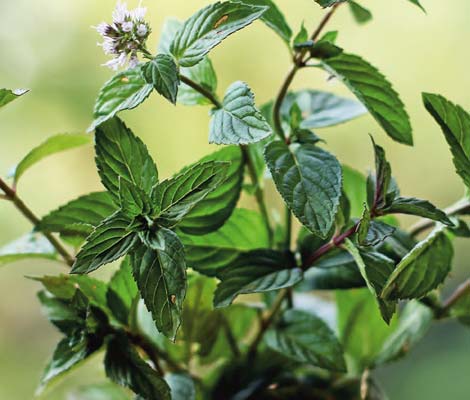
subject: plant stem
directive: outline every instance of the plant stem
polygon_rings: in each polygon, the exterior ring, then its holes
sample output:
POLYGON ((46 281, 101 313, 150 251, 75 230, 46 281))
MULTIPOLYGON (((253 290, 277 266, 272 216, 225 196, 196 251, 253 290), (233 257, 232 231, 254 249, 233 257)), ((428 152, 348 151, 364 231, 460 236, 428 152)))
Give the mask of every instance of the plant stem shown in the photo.
POLYGON ((214 106, 218 108, 222 108, 222 105, 218 99, 208 90, 196 82, 185 76, 181 74, 179 76, 181 81, 195 90, 201 94, 213 103, 214 106))
MULTIPOLYGON (((40 221, 40 220, 23 201, 17 194, 15 190, 8 185, 0 178, 0 188, 4 193, 7 200, 11 201, 20 212, 36 227, 40 221)), ((74 262, 74 258, 60 242, 50 233, 42 232, 42 233, 61 256, 64 260, 67 265, 72 266, 74 262)))
POLYGON ((470 279, 468 279, 468 280, 461 284, 453 293, 444 303, 441 310, 443 315, 447 315, 453 306, 461 299, 465 296, 469 294, 470 294, 470 279))
POLYGON ((222 323, 225 334, 231 350, 235 358, 239 358, 241 355, 240 348, 239 350, 238 344, 234 336, 230 326, 225 318, 224 318, 222 323))

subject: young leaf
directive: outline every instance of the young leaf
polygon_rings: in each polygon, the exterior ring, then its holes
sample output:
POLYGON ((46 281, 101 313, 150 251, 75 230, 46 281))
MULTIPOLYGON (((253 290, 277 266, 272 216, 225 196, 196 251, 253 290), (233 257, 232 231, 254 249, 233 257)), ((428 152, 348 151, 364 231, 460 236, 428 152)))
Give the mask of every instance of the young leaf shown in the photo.
POLYGON ((210 161, 194 165, 174 177, 164 181, 155 187, 151 195, 152 203, 156 210, 155 215, 158 219, 158 222, 161 226, 172 227, 178 223, 200 202, 211 192, 217 188, 224 180, 229 166, 228 163, 216 161, 210 161))
POLYGON ((186 294, 186 269, 184 248, 178 237, 171 231, 167 229, 160 229, 154 233, 147 236, 145 243, 140 243, 131 254, 131 261, 134 277, 142 297, 154 320, 159 331, 174 341, 181 322, 182 305, 186 294))
POLYGON ((374 361, 374 365, 378 366, 387 362, 393 361, 407 354, 413 346, 423 338, 430 328, 434 318, 432 310, 417 301, 413 301, 407 304, 400 317, 398 325, 393 333, 389 337, 384 344, 380 352, 374 361))
POLYGON ((350 0, 349 3, 348 3, 352 14, 357 23, 362 24, 364 24, 370 21, 373 17, 371 12, 370 11, 359 4, 357 2, 350 0))
POLYGON ((289 45, 292 35, 292 31, 287 22, 284 16, 275 3, 271 0, 235 0, 249 5, 263 6, 268 7, 267 11, 262 15, 260 19, 269 27, 275 32, 289 45))
POLYGON ((0 108, 1 108, 20 97, 25 94, 29 92, 29 90, 25 89, 19 89, 13 90, 2 88, 0 90, 0 108))
POLYGON ((396 198, 390 206, 384 210, 384 213, 395 214, 406 214, 418 216, 440 222, 451 227, 453 224, 449 218, 444 212, 434 206, 434 205, 427 201, 414 198, 407 198, 399 197, 401 198, 396 198))
POLYGON ((364 238, 359 242, 363 246, 370 247, 374 247, 379 245, 383 242, 389 237, 393 235, 396 229, 396 228, 381 221, 377 220, 370 222, 369 228, 364 238))
POLYGON ((113 118, 100 126, 96 131, 96 163, 103 185, 106 187, 117 204, 120 204, 119 191, 119 179, 124 180, 143 190, 146 194, 150 194, 152 188, 158 181, 158 173, 157 168, 144 143, 130 131, 121 120, 117 118, 113 118))
POLYGON ((219 272, 218 276, 221 281, 216 290, 214 300, 215 307, 225 307, 230 305, 238 295, 243 294, 258 293, 267 292, 293 286, 302 279, 302 270, 295 267, 295 260, 290 256, 283 253, 271 250, 256 250, 242 254, 230 265, 219 272))
POLYGON ((91 131, 106 121, 114 117, 121 111, 134 109, 146 100, 153 90, 153 85, 146 82, 142 74, 141 65, 117 74, 107 82, 102 88, 97 98, 94 109, 94 121, 89 130, 91 131))
POLYGON ((121 335, 112 338, 108 343, 104 362, 106 374, 110 380, 122 386, 127 387, 143 399, 171 400, 170 388, 163 378, 158 375, 139 355, 125 336, 121 335))
POLYGON ((461 177, 467 187, 470 187, 470 114, 466 112, 463 108, 450 102, 442 96, 433 94, 423 93, 423 100, 426 108, 443 130, 444 135, 447 142, 453 155, 453 161, 457 172, 461 177))
POLYGON ((390 276, 383 290, 381 295, 383 299, 403 299, 420 298, 439 286, 445 279, 450 271, 454 252, 452 242, 442 227, 438 227, 425 239, 419 243, 404 257, 390 276))
POLYGON ((210 161, 229 162, 230 164, 227 169, 225 180, 219 184, 217 188, 211 192, 189 212, 179 226, 182 231, 189 234, 206 234, 214 231, 223 226, 232 213, 239 199, 244 178, 245 162, 241 149, 237 146, 226 146, 220 150, 205 157, 198 161, 198 164, 210 161))
POLYGON ((120 206, 122 213, 131 218, 137 217, 137 216, 148 213, 150 210, 150 198, 143 190, 136 186, 132 183, 126 180, 119 178, 119 190, 120 206))
POLYGON ((190 376, 185 374, 180 374, 172 373, 165 376, 165 379, 169 386, 171 391, 171 400, 196 400, 196 390, 194 382, 190 376))
POLYGON ((341 346, 334 333, 323 320, 313 314, 298 310, 287 310, 282 316, 280 323, 274 328, 269 330, 266 334, 265 341, 269 348, 284 355, 289 358, 302 363, 307 363, 313 366, 340 372, 346 372, 346 365, 343 355, 343 351, 341 346))
POLYGON ((28 234, 0 248, 0 266, 19 261, 31 258, 42 259, 57 260, 57 253, 51 244, 43 235, 35 234, 28 234))
POLYGON ((117 212, 103 221, 87 239, 86 243, 77 255, 75 262, 70 273, 77 274, 87 274, 99 268, 104 265, 117 260, 128 253, 134 246, 137 241, 137 234, 131 225, 132 220, 120 212, 117 212))
POLYGON ((418 0, 407 0, 414 4, 418 6, 420 8, 425 12, 426 12, 426 11, 423 6, 422 6, 418 0))
POLYGON ((399 142, 409 145, 413 145, 412 130, 408 115, 402 102, 390 83, 386 79, 376 68, 358 56, 344 53, 336 57, 330 58, 323 60, 323 66, 326 71, 345 83, 348 87, 365 106, 390 137, 399 142))
POLYGON ((223 101, 222 108, 213 111, 210 126, 210 133, 209 142, 217 144, 248 144, 258 142, 271 135, 272 131, 269 125, 255 105, 253 93, 246 83, 240 82, 235 82, 228 88, 223 101))
POLYGON ((309 39, 309 35, 304 23, 305 22, 303 22, 299 31, 295 37, 294 38, 293 42, 294 48, 302 47, 309 39))
POLYGON ((316 4, 317 3, 324 8, 334 6, 332 5, 338 4, 349 0, 315 0, 316 4))
POLYGON ((375 176, 369 176, 367 183, 368 200, 368 204, 370 208, 377 211, 386 207, 390 202, 390 196, 394 201, 395 195, 391 196, 388 194, 393 191, 391 166, 386 157, 385 150, 380 146, 376 144, 372 137, 372 142, 374 147, 375 161, 375 176))
POLYGON ((13 176, 14 182, 16 185, 21 176, 31 167, 43 159, 51 155, 64 151, 88 144, 92 142, 92 136, 85 134, 59 134, 49 138, 44 142, 30 151, 20 162, 16 167, 13 176))
POLYGON ((199 63, 210 50, 222 42, 225 38, 250 24, 254 21, 262 16, 268 9, 267 7, 251 6, 236 2, 217 2, 202 9, 188 19, 177 33, 170 47, 170 50, 177 60, 180 66, 186 67, 190 67, 199 63))
POLYGON ((214 232, 201 236, 192 236, 184 234, 179 234, 187 253, 187 260, 188 266, 203 274, 210 276, 217 276, 218 271, 227 266, 237 258, 241 253, 252 250, 269 247, 269 237, 260 214, 254 211, 242 209, 235 209, 232 215, 220 229, 214 232))
POLYGON ((269 144, 265 150, 265 158, 277 188, 289 207, 300 221, 304 225, 314 233, 325 239, 334 223, 340 200, 342 175, 341 166, 333 155, 311 144, 286 146, 283 142, 277 141, 269 144))
POLYGON ((156 91, 175 105, 178 93, 178 87, 180 83, 178 67, 175 62, 172 56, 165 54, 158 54, 154 59, 142 66, 142 73, 147 83, 152 84, 156 91))

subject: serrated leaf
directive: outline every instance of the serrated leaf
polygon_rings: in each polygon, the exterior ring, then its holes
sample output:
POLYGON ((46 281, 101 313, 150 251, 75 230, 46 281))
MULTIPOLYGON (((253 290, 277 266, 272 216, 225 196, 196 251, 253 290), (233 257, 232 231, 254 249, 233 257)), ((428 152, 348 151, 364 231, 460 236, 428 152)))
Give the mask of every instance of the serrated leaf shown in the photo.
POLYGON ((70 273, 77 274, 87 274, 99 268, 104 265, 117 260, 127 254, 133 248, 137 241, 137 234, 131 225, 133 221, 118 211, 100 224, 87 239, 86 243, 77 255, 75 262, 70 273))
POLYGON ((324 69, 329 73, 341 80, 356 96, 360 100, 391 138, 401 143, 409 145, 413 145, 412 130, 408 115, 402 102, 399 96, 388 81, 376 68, 360 57, 352 54, 343 53, 337 57, 329 58, 322 62, 324 69))
POLYGON ((226 176, 224 180, 189 212, 179 226, 182 231, 189 234, 206 234, 214 231, 223 226, 232 213, 240 197, 244 177, 245 167, 245 161, 241 149, 235 146, 228 146, 199 160, 197 164, 210 161, 229 162, 230 164, 227 169, 226 176))
POLYGON ((89 130, 93 130, 106 121, 114 117, 121 111, 134 109, 146 100, 153 90, 153 85, 146 82, 142 74, 141 65, 136 67, 119 73, 104 84, 96 100, 94 110, 94 121, 89 130))
POLYGON ((28 234, 0 248, 0 266, 19 261, 31 258, 57 260, 57 254, 54 248, 48 240, 44 236, 37 234, 28 234))
POLYGON ((413 346, 423 338, 430 328, 434 318, 432 310, 417 301, 412 301, 406 306, 401 315, 396 329, 388 338, 374 361, 374 365, 380 365, 397 359, 407 354, 413 346))
POLYGON ((112 338, 108 343, 107 350, 104 362, 106 374, 110 380, 122 386, 130 388, 133 392, 145 399, 171 400, 170 388, 163 378, 144 361, 123 334, 112 338))
POLYGON ((386 157, 385 151, 381 146, 377 145, 372 137, 371 137, 374 149, 375 159, 375 175, 370 175, 367 182, 368 205, 370 209, 376 210, 380 210, 388 206, 396 197, 394 190, 391 168, 391 166, 386 157))
POLYGON ((144 143, 137 137, 132 132, 119 118, 113 118, 100 126, 96 131, 96 164, 103 184, 108 190, 116 204, 120 204, 119 193, 119 180, 125 180, 131 183, 135 186, 143 190, 146 194, 150 194, 152 188, 158 181, 158 173, 157 168, 144 143))
POLYGON ((426 108, 440 126, 443 131, 446 140, 453 155, 453 161, 457 172, 461 177, 467 187, 470 187, 470 115, 461 107, 452 103, 442 96, 433 94, 423 93, 423 100, 426 108))
POLYGON ((235 209, 232 215, 222 227, 218 230, 209 234, 200 236, 191 236, 184 233, 179 235, 186 249, 188 266, 206 275, 211 276, 217 275, 218 271, 227 266, 237 258, 242 252, 269 247, 269 236, 260 214, 254 211, 242 209, 235 209))
POLYGON ((334 333, 323 320, 313 314, 293 309, 295 310, 288 310, 283 314, 280 322, 274 329, 270 329, 266 334, 265 341, 268 347, 275 351, 280 353, 289 358, 302 363, 307 363, 313 366, 340 372, 346 372, 346 365, 343 355, 343 351, 341 346, 334 333))
POLYGON ((302 224, 314 233, 322 237, 326 237, 333 226, 339 205, 341 194, 342 173, 340 164, 333 155, 311 144, 296 145, 288 146, 282 142, 277 141, 269 144, 265 150, 265 158, 277 188, 289 207, 302 224))
POLYGON ((225 179, 229 164, 225 162, 213 161, 208 161, 190 166, 179 174, 172 178, 165 180, 155 187, 151 195, 152 203, 155 208, 155 216, 158 220, 159 225, 167 227, 172 227, 179 223, 197 204, 205 199, 207 195, 217 188, 225 179))
POLYGON ((180 83, 178 67, 175 62, 172 56, 165 54, 158 54, 155 58, 142 66, 142 74, 147 83, 153 85, 156 91, 172 103, 176 105, 176 101, 178 93, 178 88, 180 83))
POLYGON ((267 11, 267 7, 250 6, 239 3, 227 1, 228 2, 217 2, 202 9, 189 18, 175 36, 171 45, 170 50, 182 67, 189 67, 195 65, 202 60, 205 55, 213 48, 222 42, 225 38, 250 24, 254 21, 259 18, 267 11))
POLYGON ((213 111, 210 126, 210 133, 209 142, 217 144, 246 144, 255 143, 260 141, 272 134, 272 130, 260 111, 256 108, 253 93, 246 83, 238 81, 232 84, 227 90, 221 108, 213 111))
POLYGON ((147 307, 152 314, 158 330, 173 341, 181 323, 182 306, 186 293, 186 267, 184 249, 183 245, 177 236, 171 231, 167 229, 159 229, 147 239, 145 244, 139 244, 131 255, 131 261, 134 277, 142 297, 147 307))
POLYGON ((440 285, 445 279, 450 271, 454 252, 452 242, 442 227, 438 227, 425 239, 419 243, 403 258, 389 278, 383 289, 381 297, 384 299, 404 299, 419 298, 423 296, 440 285))
POLYGON ((119 178, 119 188, 120 208, 123 214, 124 214, 130 218, 134 218, 143 214, 147 214, 150 210, 150 197, 141 189, 130 182, 119 178))
POLYGON ((275 3, 271 0, 235 0, 249 5, 263 6, 268 7, 267 11, 262 15, 260 19, 269 27, 275 32, 289 45, 292 35, 292 31, 287 22, 284 16, 275 3))
POLYGON ((16 89, 14 90, 2 88, 0 90, 0 108, 1 108, 20 97, 29 92, 29 90, 27 89, 16 89))
POLYGON ((20 162, 15 168, 13 175, 14 182, 16 185, 21 176, 31 167, 43 159, 51 155, 85 145, 92 142, 92 137, 87 134, 59 134, 51 137, 41 144, 30 151, 20 162))
POLYGON ((172 373, 165 376, 165 379, 169 386, 171 390, 171 400, 196 400, 196 390, 194 382, 190 376, 185 374, 180 374, 172 373))
POLYGON ((361 242, 360 240, 360 244, 367 247, 374 247, 379 245, 383 242, 389 237, 393 235, 396 229, 396 228, 390 225, 379 220, 375 220, 370 222, 368 229, 365 236, 361 242))
POLYGON ((348 3, 352 14, 357 23, 362 24, 364 24, 370 21, 373 17, 371 12, 370 11, 359 4, 357 2, 350 0, 348 3))
POLYGON ((289 255, 272 250, 256 250, 242 254, 230 265, 219 272, 218 275, 220 282, 215 293, 214 300, 215 307, 225 307, 230 305, 238 295, 243 294, 258 293, 267 292, 293 286, 302 279, 302 269, 296 268, 294 259, 289 255))
POLYGON ((414 198, 405 198, 401 197, 395 199, 391 205, 384 211, 386 213, 395 214, 406 214, 418 216, 440 222, 451 227, 453 224, 449 217, 445 213, 426 200, 422 200, 414 198))

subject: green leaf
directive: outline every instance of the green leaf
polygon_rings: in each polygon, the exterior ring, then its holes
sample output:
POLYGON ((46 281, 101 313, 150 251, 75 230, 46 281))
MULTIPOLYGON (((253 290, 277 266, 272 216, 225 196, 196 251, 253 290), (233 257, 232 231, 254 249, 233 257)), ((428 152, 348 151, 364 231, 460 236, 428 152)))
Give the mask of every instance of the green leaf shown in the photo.
POLYGON ((367 200, 366 191, 366 177, 361 173, 347 166, 343 165, 342 167, 343 177, 343 190, 349 200, 350 204, 351 214, 353 217, 357 217, 361 216, 365 204, 367 200))
POLYGON ((374 247, 379 245, 383 242, 389 237, 393 235, 396 229, 396 228, 378 220, 370 222, 368 229, 365 236, 363 240, 359 240, 359 244, 363 246, 370 247, 374 247))
POLYGON ((2 88, 0 90, 0 108, 1 108, 20 97, 29 92, 29 90, 25 89, 19 89, 13 90, 2 88))
POLYGON ((214 232, 200 236, 192 236, 185 234, 179 235, 186 249, 188 266, 208 276, 215 276, 219 270, 227 266, 237 258, 242 252, 269 247, 269 236, 260 214, 254 211, 243 209, 235 209, 232 215, 220 229, 214 232))
POLYGON ((440 222, 446 225, 451 226, 454 224, 452 222, 444 212, 434 206, 434 205, 427 201, 414 198, 405 198, 401 197, 394 200, 392 204, 383 212, 393 214, 406 214, 418 216, 440 222))
POLYGON ((220 282, 215 293, 214 302, 215 307, 225 307, 230 305, 239 294, 246 294, 267 292, 293 286, 302 279, 302 270, 295 267, 295 261, 292 256, 272 250, 255 250, 240 255, 232 264, 219 272, 218 275, 220 282))
POLYGON ((280 141, 269 143, 265 150, 265 158, 278 190, 289 207, 300 221, 304 225, 315 234, 325 238, 333 226, 340 201, 342 175, 341 166, 333 155, 311 144, 297 145, 288 146, 280 141))
POLYGON ((148 84, 152 84, 156 91, 175 105, 178 93, 178 87, 180 83, 178 67, 175 62, 172 56, 165 54, 158 54, 154 59, 142 66, 142 74, 148 84))
POLYGON ((189 375, 172 373, 165 376, 165 379, 169 386, 171 390, 171 400, 196 400, 196 390, 194 382, 189 375))
POLYGON ((31 167, 43 159, 51 155, 85 145, 92 142, 92 137, 87 134, 59 134, 49 138, 44 142, 30 151, 15 168, 13 175, 15 186, 22 175, 31 167))
POLYGON ((131 261, 134 277, 142 297, 147 307, 152 314, 158 330, 173 341, 181 322, 182 305, 186 294, 186 269, 184 249, 183 245, 177 236, 171 231, 167 229, 160 229, 146 239, 146 243, 138 245, 131 255, 131 261))
POLYGON ((180 65, 184 67, 189 67, 198 64, 210 50, 222 42, 225 38, 250 24, 261 16, 269 9, 266 7, 250 6, 245 4, 226 1, 228 2, 217 2, 202 9, 196 13, 185 22, 182 27, 176 34, 170 47, 170 51, 175 57, 180 65))
POLYGON ((207 161, 187 168, 182 172, 174 177, 166 180, 157 185, 152 193, 152 203, 155 208, 155 215, 158 219, 158 223, 162 226, 169 227, 173 227, 183 219, 197 204, 205 199, 207 195, 217 188, 225 180, 229 164, 225 162, 213 161, 207 161))
POLYGON ((239 199, 243 182, 245 161, 241 149, 236 146, 227 146, 218 151, 207 156, 197 162, 196 164, 204 163, 210 161, 230 162, 230 164, 227 169, 225 180, 220 183, 216 189, 211 192, 189 212, 179 226, 182 231, 189 234, 204 234, 212 232, 222 227, 231 215, 239 199))
POLYGON ((412 347, 424 337, 429 330, 433 321, 434 317, 432 310, 417 301, 413 301, 408 303, 400 317, 398 325, 395 330, 388 338, 384 344, 380 352, 374 361, 374 365, 380 365, 397 359, 407 354, 412 347))
POLYGON ((467 187, 470 187, 470 115, 461 107, 452 103, 442 96, 433 94, 423 93, 423 99, 425 107, 441 127, 447 142, 450 147, 453 157, 453 161, 457 172, 461 177, 467 187))
POLYGON ((0 248, 0 266, 15 262, 21 261, 26 259, 33 258, 40 259, 57 260, 57 254, 55 250, 48 240, 43 235, 35 234, 28 234, 0 248))
POLYGON ((419 243, 403 258, 389 278, 382 292, 382 298, 387 299, 405 299, 418 298, 422 297, 432 290, 438 287, 445 279, 450 271, 454 252, 452 242, 445 232, 443 227, 438 227, 425 239, 419 243))
POLYGON ((94 121, 89 130, 93 130, 106 121, 114 117, 121 111, 134 109, 146 100, 153 90, 153 85, 146 82, 142 74, 142 65, 136 67, 119 73, 104 84, 97 98, 94 109, 94 121))
POLYGON ((420 8, 425 12, 426 12, 426 11, 423 6, 422 6, 418 0, 407 0, 414 4, 418 6, 420 8))
POLYGON ((375 167, 376 169, 375 176, 370 175, 367 182, 368 202, 369 207, 377 211, 387 207, 396 197, 394 190, 392 177, 391 166, 386 157, 385 151, 381 146, 377 145, 372 137, 371 138, 373 143, 375 158, 375 167))
POLYGON ((97 384, 84 386, 72 392, 71 399, 76 400, 129 400, 129 398, 125 392, 118 386, 111 383, 104 383, 102 384, 97 384))
POLYGON ((119 192, 120 204, 122 213, 129 217, 129 218, 133 218, 141 215, 150 212, 150 198, 143 190, 136 186, 132 183, 125 180, 121 180, 119 177, 119 192))
POLYGON ((106 355, 104 361, 106 374, 110 380, 122 386, 130 388, 133 392, 145 399, 171 400, 170 388, 163 378, 144 361, 130 343, 124 335, 114 336, 108 343, 106 355))
POLYGON ((269 27, 275 32, 288 44, 289 44, 292 37, 292 31, 287 22, 284 16, 275 3, 271 0, 237 0, 248 5, 263 6, 268 7, 267 11, 263 13, 260 19, 269 27))
POLYGON ((106 301, 109 308, 118 320, 125 325, 128 325, 129 321, 129 316, 132 304, 138 293, 138 290, 132 274, 132 268, 129 257, 126 257, 121 264, 119 269, 111 278, 108 289, 106 293, 106 301))
POLYGON ((412 130, 408 115, 402 102, 390 83, 386 79, 376 68, 358 56, 344 53, 339 56, 323 60, 323 66, 326 71, 341 80, 356 96, 360 100, 391 138, 401 143, 409 145, 413 145, 412 130))
MULTIPOLYGON (((204 57, 197 65, 187 68, 181 68, 180 73, 186 77, 197 83, 212 94, 216 99, 217 97, 216 92, 218 83, 216 73, 212 63, 208 57, 204 57)), ((212 102, 205 96, 182 82, 179 91, 177 101, 182 104, 187 106, 198 105, 212 105, 212 102)))
POLYGON ((341 345, 333 332, 324 321, 315 315, 303 311, 295 310, 287 310, 282 316, 281 320, 277 326, 266 333, 265 340, 267 346, 273 350, 278 352, 289 358, 302 363, 307 363, 313 366, 340 372, 346 372, 346 366, 341 345))
POLYGON ((119 179, 124 180, 143 190, 146 194, 150 194, 152 188, 158 181, 158 172, 156 166, 145 145, 139 138, 135 136, 129 128, 118 118, 113 118, 100 126, 96 131, 96 163, 103 185, 106 187, 117 204, 120 204, 119 191, 119 179))
POLYGON ((303 21, 300 29, 296 36, 294 38, 293 42, 294 48, 300 46, 305 43, 309 40, 309 35, 304 23, 303 21))
POLYGON ((255 143, 260 141, 272 134, 272 130, 267 122, 255 105, 254 97, 253 93, 246 83, 240 82, 235 82, 228 88, 223 101, 221 109, 217 109, 213 111, 210 126, 210 133, 209 142, 217 144, 246 144, 255 143))
POLYGON ((70 273, 77 274, 87 274, 99 268, 104 265, 117 260, 127 254, 134 246, 137 240, 137 234, 131 225, 132 221, 121 212, 117 212, 103 221, 87 239, 86 243, 77 255, 75 262, 70 273))
POLYGON ((377 252, 366 252, 360 253, 359 249, 349 240, 347 240, 345 247, 353 257, 369 289, 376 299, 382 316, 385 322, 389 324, 396 310, 397 305, 395 301, 388 301, 379 297, 384 289, 385 285, 395 268, 395 263, 387 257, 377 252))
POLYGON ((349 2, 349 6, 352 14, 357 23, 362 24, 364 24, 372 20, 373 16, 371 12, 370 11, 359 4, 357 2, 350 0, 349 2))
POLYGON ((47 232, 56 232, 76 238, 78 244, 80 244, 92 233, 93 229, 101 223, 101 221, 117 211, 117 207, 110 196, 107 192, 97 192, 82 196, 64 205, 44 216, 35 228, 36 231, 47 232))
POLYGON ((338 4, 349 0, 316 0, 314 1, 323 7, 323 8, 330 7, 336 4, 338 4))
POLYGON ((465 325, 470 326, 470 289, 469 284, 470 283, 466 282, 458 289, 463 290, 463 294, 453 305, 450 310, 450 314, 453 318, 457 318, 461 323, 465 325), (468 289, 464 289, 465 286, 468 289))

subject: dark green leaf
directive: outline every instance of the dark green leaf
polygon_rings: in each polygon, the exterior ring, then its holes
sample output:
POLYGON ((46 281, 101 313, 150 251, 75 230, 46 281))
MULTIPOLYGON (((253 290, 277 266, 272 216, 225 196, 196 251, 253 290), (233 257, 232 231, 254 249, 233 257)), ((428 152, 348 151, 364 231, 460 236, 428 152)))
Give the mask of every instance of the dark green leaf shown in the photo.
POLYGON ((42 259, 57 260, 57 254, 55 250, 48 240, 44 236, 37 234, 28 234, 0 248, 0 266, 19 261, 31 258, 42 259))
POLYGON ((277 188, 289 207, 300 221, 304 225, 314 233, 322 237, 326 237, 333 226, 339 205, 341 194, 342 173, 340 165, 335 157, 329 153, 311 144, 297 145, 288 146, 280 141, 269 143, 265 151, 265 158, 277 188))
POLYGON ((296 361, 325 369, 342 372, 346 372, 346 366, 341 345, 336 338, 334 333, 323 320, 313 314, 297 310, 287 310, 282 316, 281 320, 277 326, 266 333, 265 340, 267 345, 272 349, 296 361))
POLYGON ((175 62, 172 56, 165 54, 158 54, 154 59, 142 66, 142 73, 147 83, 151 84, 160 94, 175 105, 178 93, 178 87, 180 83, 178 67, 175 62))
POLYGON ((141 189, 130 182, 126 180, 119 178, 119 192, 120 204, 122 213, 129 217, 129 218, 133 218, 143 214, 147 214, 150 210, 150 199, 148 195, 141 189))
POLYGON ((339 56, 343 51, 343 49, 328 41, 319 41, 313 44, 310 49, 310 53, 311 57, 322 60, 331 58, 339 56))
POLYGON ((390 196, 393 201, 395 197, 393 190, 391 167, 390 163, 387 161, 385 151, 382 147, 376 144, 373 138, 372 139, 375 156, 375 167, 376 169, 375 176, 370 175, 367 183, 368 199, 368 204, 371 209, 375 210, 379 210, 388 206, 390 202, 390 196))
POLYGON ((389 278, 383 290, 382 295, 383 299, 401 299, 420 298, 439 286, 445 279, 450 271, 454 252, 452 242, 442 227, 438 227, 425 239, 419 243, 403 258, 389 278))
POLYGON ((196 400, 196 390, 195 385, 192 379, 189 375, 181 374, 176 374, 172 373, 165 376, 165 379, 169 386, 171 390, 171 400, 196 400))
POLYGON ((374 247, 379 245, 383 242, 389 237, 393 235, 396 229, 396 228, 385 223, 379 220, 375 220, 370 222, 369 228, 364 239, 360 243, 361 245, 369 247, 374 247))
POLYGON ((467 187, 470 187, 470 114, 466 112, 463 108, 450 102, 442 96, 433 94, 423 93, 423 100, 426 108, 443 130, 444 135, 453 155, 453 161, 457 172, 461 177, 467 187))
POLYGON ((402 102, 390 83, 386 79, 376 68, 361 58, 355 55, 344 53, 337 57, 327 59, 323 61, 323 65, 326 71, 335 76, 346 84, 349 88, 366 107, 391 138, 401 143, 413 145, 412 130, 408 115, 402 102))
POLYGON ((148 152, 147 148, 143 142, 131 132, 121 120, 117 118, 113 118, 100 126, 96 131, 96 164, 103 184, 108 190, 117 204, 119 204, 119 180, 125 180, 140 188, 148 195, 152 188, 158 181, 158 172, 155 164, 148 152))
POLYGON ((225 38, 250 24, 261 16, 269 9, 265 7, 251 6, 240 3, 228 2, 217 2, 202 9, 196 13, 186 21, 180 30, 176 34, 170 47, 170 51, 175 57, 180 65, 184 67, 189 67, 198 64, 210 50, 222 42, 225 38))
POLYGON ((105 83, 100 92, 96 101, 94 111, 94 121, 89 130, 93 130, 104 122, 114 117, 120 112, 124 110, 130 110, 135 108, 145 101, 153 89, 153 85, 146 82, 142 74, 141 65, 118 74, 105 83))
POLYGON ((181 323, 182 306, 186 293, 186 269, 184 249, 178 237, 171 231, 167 229, 160 229, 148 237, 145 244, 138 245, 131 255, 133 274, 142 297, 154 320, 159 331, 173 340, 181 323))
POLYGON ((258 142, 270 135, 272 131, 269 125, 258 109, 256 108, 253 93, 246 83, 240 82, 235 82, 228 88, 223 101, 221 109, 217 109, 213 111, 210 126, 210 133, 209 142, 217 144, 248 144, 258 142))
POLYGON ((380 365, 397 359, 407 354, 412 347, 423 338, 430 328, 434 317, 432 310, 417 301, 414 301, 407 304, 400 318, 396 329, 389 337, 384 344, 380 352, 374 362, 375 365, 380 365))
POLYGON ((44 142, 30 151, 20 162, 16 167, 13 176, 15 184, 19 181, 20 177, 31 167, 43 159, 51 155, 88 144, 92 142, 92 136, 85 134, 59 134, 49 138, 44 142))
POLYGON ((136 243, 137 239, 137 234, 133 229, 131 225, 132 221, 120 212, 117 212, 103 221, 87 239, 86 243, 77 255, 76 260, 70 273, 79 274, 89 273, 104 265, 117 260, 128 253, 136 243))
POLYGON ((109 379, 118 384, 129 388, 135 393, 144 399, 167 400, 171 400, 170 388, 163 378, 144 361, 124 336, 120 335, 111 339, 108 343, 107 350, 104 362, 106 373, 109 379))
POLYGON ((434 206, 434 205, 427 201, 414 198, 405 198, 401 197, 395 199, 391 205, 384 211, 385 213, 396 214, 406 214, 418 216, 425 218, 431 219, 438 222, 451 226, 454 224, 452 222, 444 212, 434 206))
POLYGON ((426 12, 424 8, 420 3, 418 0, 407 0, 414 4, 418 6, 420 8, 425 12, 426 12))
POLYGON ((29 90, 25 89, 19 89, 13 90, 2 88, 0 90, 0 108, 1 108, 25 94, 29 92, 29 90))
POLYGON ((239 147, 233 146, 227 146, 220 150, 205 157, 197 162, 198 164, 210 161, 215 161, 230 162, 226 175, 225 180, 219 184, 217 188, 211 192, 189 212, 179 226, 182 231, 189 234, 204 234, 215 231, 224 225, 227 220, 231 215, 239 199, 244 177, 244 160, 242 152, 239 147))
POLYGON ((241 255, 229 266, 219 272, 218 276, 221 281, 216 290, 214 300, 215 307, 224 307, 229 306, 238 295, 242 294, 259 293, 271 291, 292 286, 299 282, 302 278, 302 270, 295 267, 295 261, 291 255, 287 255, 283 253, 271 250, 254 250, 241 255))
POLYGON ((323 8, 330 7, 336 4, 338 4, 349 0, 316 0, 314 1, 323 7, 323 8))
POLYGON ((242 209, 235 209, 232 215, 220 229, 214 232, 201 236, 192 236, 184 234, 179 235, 186 249, 188 266, 196 270, 201 273, 211 276, 216 275, 218 271, 227 266, 237 258, 242 252, 269 247, 269 237, 262 219, 261 215, 254 211, 242 209))
POLYGON ((162 226, 173 227, 192 211, 197 204, 202 201, 225 180, 229 165, 227 162, 211 161, 195 164, 174 177, 166 180, 157 185, 152 193, 152 203, 155 208, 155 215, 158 219, 158 223, 162 226))
POLYGON ((362 24, 369 22, 373 17, 371 12, 370 11, 359 4, 357 2, 350 0, 349 2, 349 6, 352 14, 357 23, 362 24))

